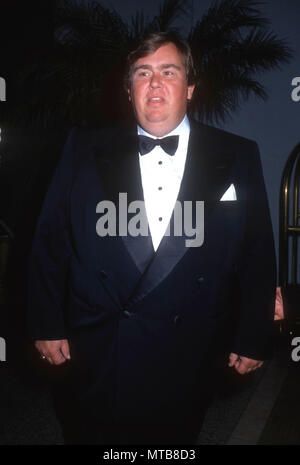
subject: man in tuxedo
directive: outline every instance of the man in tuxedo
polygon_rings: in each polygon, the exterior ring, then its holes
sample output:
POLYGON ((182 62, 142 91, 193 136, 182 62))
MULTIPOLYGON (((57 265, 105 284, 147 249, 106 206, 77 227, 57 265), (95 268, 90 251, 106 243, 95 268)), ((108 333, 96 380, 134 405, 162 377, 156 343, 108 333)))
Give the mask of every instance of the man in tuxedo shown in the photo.
POLYGON ((118 443, 195 443, 212 388, 218 363, 227 353, 229 365, 242 374, 256 370, 271 354, 275 288, 275 265, 272 229, 262 171, 257 146, 254 142, 190 120, 187 116, 187 103, 192 99, 195 83, 191 52, 187 44, 171 32, 149 35, 128 57, 127 90, 137 121, 137 127, 123 126, 95 131, 76 129, 71 132, 45 201, 38 223, 31 256, 29 286, 29 321, 30 333, 43 359, 55 365, 68 361, 71 373, 70 394, 74 395, 76 412, 80 410, 86 417, 91 442, 118 443), (141 234, 124 232, 124 198, 128 206, 127 226, 134 217, 133 202, 141 201, 145 207, 149 234, 141 234), (198 229, 200 240, 192 241, 189 231, 198 229), (175 204, 182 207, 179 226, 176 211, 175 204), (204 201, 204 216, 197 217, 197 204, 200 212, 204 201), (186 227, 187 220, 192 221, 194 229, 186 227), (183 224, 182 235, 174 230, 183 224), (193 206, 189 211, 185 202, 193 206))

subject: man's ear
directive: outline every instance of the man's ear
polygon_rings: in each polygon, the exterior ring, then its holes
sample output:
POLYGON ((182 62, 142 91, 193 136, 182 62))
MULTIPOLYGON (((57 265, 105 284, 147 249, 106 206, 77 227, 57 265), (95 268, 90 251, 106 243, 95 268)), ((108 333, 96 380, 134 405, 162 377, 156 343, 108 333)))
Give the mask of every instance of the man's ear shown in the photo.
POLYGON ((192 98, 195 86, 196 85, 191 85, 189 86, 188 87, 187 100, 191 100, 192 98))
POLYGON ((127 89, 129 101, 131 102, 131 92, 130 88, 127 89))

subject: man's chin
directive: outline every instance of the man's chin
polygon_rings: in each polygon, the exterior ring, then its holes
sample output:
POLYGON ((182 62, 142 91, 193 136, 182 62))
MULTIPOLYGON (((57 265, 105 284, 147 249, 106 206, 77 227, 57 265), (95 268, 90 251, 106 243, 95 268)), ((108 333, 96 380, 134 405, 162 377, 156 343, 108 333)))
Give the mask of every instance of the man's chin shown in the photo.
POLYGON ((178 124, 173 124, 168 121, 159 119, 150 119, 152 120, 148 120, 143 124, 139 123, 144 130, 150 134, 151 134, 157 137, 161 137, 167 134, 173 130, 177 125, 178 124))

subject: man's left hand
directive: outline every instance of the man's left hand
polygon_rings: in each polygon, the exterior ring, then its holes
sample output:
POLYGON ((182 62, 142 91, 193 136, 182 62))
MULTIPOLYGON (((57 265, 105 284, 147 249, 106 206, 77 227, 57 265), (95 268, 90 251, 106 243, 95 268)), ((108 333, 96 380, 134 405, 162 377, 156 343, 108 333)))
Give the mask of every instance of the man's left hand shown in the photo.
POLYGON ((263 361, 256 360, 248 358, 244 356, 240 356, 234 353, 231 353, 229 357, 229 367, 234 367, 237 372, 241 374, 245 374, 255 370, 263 365, 263 361))

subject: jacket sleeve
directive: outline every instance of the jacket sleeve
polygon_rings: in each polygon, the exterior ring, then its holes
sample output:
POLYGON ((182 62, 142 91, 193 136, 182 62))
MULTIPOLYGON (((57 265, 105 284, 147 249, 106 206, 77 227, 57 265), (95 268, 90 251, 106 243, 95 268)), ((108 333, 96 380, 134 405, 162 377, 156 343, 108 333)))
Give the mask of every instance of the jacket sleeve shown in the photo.
POLYGON ((28 295, 28 332, 31 339, 51 340, 62 339, 67 337, 64 319, 64 306, 70 256, 72 252, 70 239, 69 216, 69 200, 72 183, 74 164, 76 129, 72 129, 69 135, 59 162, 47 193, 44 202, 37 224, 29 260, 28 295))
POLYGON ((274 325, 273 320, 274 316, 276 284, 276 264, 272 226, 262 169, 257 143, 252 143, 249 147, 249 157, 245 158, 245 164, 248 160, 246 189, 243 193, 246 207, 245 213, 244 236, 237 268, 237 276, 240 294, 239 299, 240 305, 238 311, 238 318, 232 352, 257 360, 262 360, 272 357, 274 334, 274 325))

